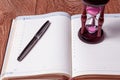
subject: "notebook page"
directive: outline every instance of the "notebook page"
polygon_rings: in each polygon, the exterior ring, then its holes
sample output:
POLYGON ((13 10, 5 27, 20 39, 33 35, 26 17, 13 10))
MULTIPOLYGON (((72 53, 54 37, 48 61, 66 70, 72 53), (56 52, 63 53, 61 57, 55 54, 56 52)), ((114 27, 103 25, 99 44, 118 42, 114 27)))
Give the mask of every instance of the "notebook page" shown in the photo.
POLYGON ((78 36, 78 32, 81 26, 80 17, 82 16, 78 15, 72 17, 72 69, 74 78, 76 76, 88 74, 107 74, 116 75, 120 75, 120 14, 106 14, 105 17, 104 26, 103 24, 103 29, 106 35, 104 41, 98 44, 89 44, 85 43, 80 40, 79 40, 78 36))
POLYGON ((29 16, 19 17, 16 19, 18 23, 14 26, 16 29, 14 35, 13 42, 14 43, 7 47, 12 49, 7 53, 5 54, 9 55, 8 54, 10 55, 8 60, 7 62, 7 66, 4 73, 1 75, 6 76, 20 76, 33 75, 55 73, 63 73, 72 75, 71 74, 71 51, 70 42, 71 37, 70 32, 70 17, 67 13, 57 12, 55 13, 51 13, 44 15, 33 16, 29 16), (24 59, 23 61, 19 62, 18 63, 17 58, 24 48, 33 37, 41 26, 47 21, 48 19, 51 23, 50 27, 48 29, 44 35, 30 52, 24 59))

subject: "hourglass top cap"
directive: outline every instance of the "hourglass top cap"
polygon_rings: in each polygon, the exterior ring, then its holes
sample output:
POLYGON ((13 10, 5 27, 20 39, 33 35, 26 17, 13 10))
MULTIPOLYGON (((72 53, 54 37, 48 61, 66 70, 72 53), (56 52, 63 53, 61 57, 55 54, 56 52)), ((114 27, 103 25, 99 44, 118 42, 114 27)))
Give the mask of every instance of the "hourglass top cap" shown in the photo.
POLYGON ((103 6, 109 2, 109 0, 82 0, 82 1, 85 5, 94 6, 103 6))

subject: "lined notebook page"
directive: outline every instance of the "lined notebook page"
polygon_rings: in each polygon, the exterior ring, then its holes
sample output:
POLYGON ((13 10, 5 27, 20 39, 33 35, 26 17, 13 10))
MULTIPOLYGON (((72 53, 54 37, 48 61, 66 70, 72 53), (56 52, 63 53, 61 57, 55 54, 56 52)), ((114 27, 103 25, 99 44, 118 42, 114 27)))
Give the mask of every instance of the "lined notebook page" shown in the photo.
POLYGON ((31 75, 55 73, 63 73, 71 75, 71 49, 70 45, 71 41, 70 28, 71 24, 70 23, 70 17, 67 13, 57 12, 55 13, 51 13, 44 15, 32 16, 28 16, 20 17, 16 18, 12 29, 14 28, 14 31, 11 32, 12 35, 11 35, 8 43, 10 43, 8 47, 7 48, 6 59, 3 67, 6 67, 3 72, 2 75, 5 76, 22 76, 31 75), (24 48, 33 37, 39 29, 48 19, 51 23, 50 27, 48 29, 44 35, 30 52, 21 62, 17 61, 17 58, 24 48))
POLYGON ((72 19, 72 62, 73 74, 74 78, 76 76, 88 74, 107 74, 116 75, 120 75, 120 14, 107 14, 106 16, 105 14, 105 19, 103 27, 103 29, 106 35, 104 41, 98 44, 89 44, 85 43, 80 40, 79 40, 78 36, 78 32, 81 26, 80 17, 80 15, 73 16, 72 19))

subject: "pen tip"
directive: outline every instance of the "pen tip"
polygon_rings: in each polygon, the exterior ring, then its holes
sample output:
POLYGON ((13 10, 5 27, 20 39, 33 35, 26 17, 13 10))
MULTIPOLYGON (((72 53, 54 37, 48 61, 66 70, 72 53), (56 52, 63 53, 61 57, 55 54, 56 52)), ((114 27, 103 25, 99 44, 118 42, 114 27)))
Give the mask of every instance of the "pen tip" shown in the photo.
POLYGON ((51 21, 47 20, 46 23, 47 23, 51 21))

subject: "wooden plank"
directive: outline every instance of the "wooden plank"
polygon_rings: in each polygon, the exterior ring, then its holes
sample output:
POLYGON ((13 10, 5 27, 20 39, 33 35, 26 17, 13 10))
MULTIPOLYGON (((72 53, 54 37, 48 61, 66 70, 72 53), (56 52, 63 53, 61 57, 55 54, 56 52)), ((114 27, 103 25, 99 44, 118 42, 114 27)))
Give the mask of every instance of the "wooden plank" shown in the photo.
POLYGON ((106 6, 105 13, 120 13, 120 7, 119 9, 120 5, 120 0, 110 0, 108 4, 106 6))
MULTIPOLYGON (((38 0, 36 10, 36 14, 42 14, 50 12, 59 11, 63 11, 67 12, 72 15, 82 13, 82 5, 83 5, 81 0, 38 0)), ((105 13, 120 13, 120 7, 119 9, 120 4, 120 1, 118 0, 110 0, 108 4, 106 6, 105 13)))
POLYGON ((21 0, 23 1, 19 0, 0 0, 0 71, 1 73, 1 68, 3 60, 6 47, 9 33, 11 22, 11 20, 15 17, 19 15, 26 15, 35 14, 36 0, 21 0))
POLYGON ((80 0, 38 0, 36 10, 36 14, 40 14, 52 12, 57 11, 65 11, 71 14, 71 15, 74 14, 82 12, 81 11, 81 7, 82 5, 80 0))

